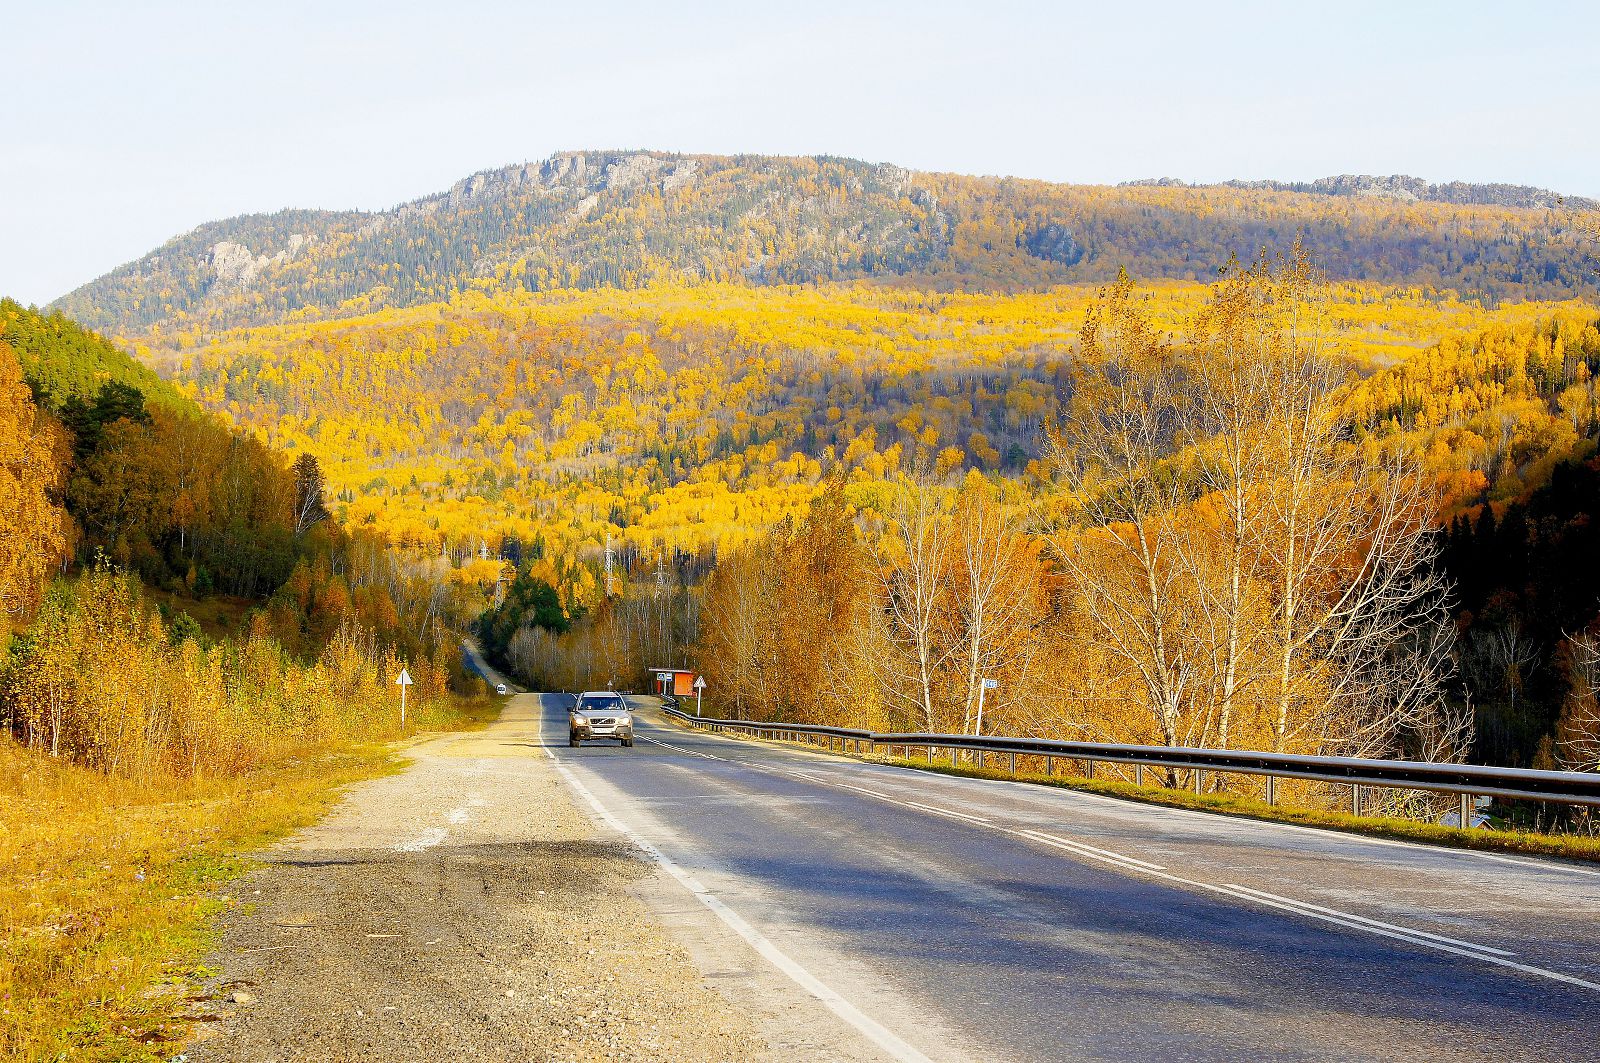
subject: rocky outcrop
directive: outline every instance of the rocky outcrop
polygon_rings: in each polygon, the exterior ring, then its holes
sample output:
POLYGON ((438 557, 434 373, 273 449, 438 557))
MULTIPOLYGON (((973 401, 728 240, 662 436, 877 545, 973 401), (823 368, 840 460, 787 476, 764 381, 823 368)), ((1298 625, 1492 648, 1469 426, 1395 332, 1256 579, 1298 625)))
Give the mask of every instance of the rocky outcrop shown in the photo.
POLYGON ((262 271, 292 260, 316 240, 311 235, 295 233, 288 237, 286 246, 274 255, 254 255, 245 245, 229 240, 219 241, 211 246, 205 260, 214 272, 213 284, 225 288, 243 288, 251 285, 262 271))

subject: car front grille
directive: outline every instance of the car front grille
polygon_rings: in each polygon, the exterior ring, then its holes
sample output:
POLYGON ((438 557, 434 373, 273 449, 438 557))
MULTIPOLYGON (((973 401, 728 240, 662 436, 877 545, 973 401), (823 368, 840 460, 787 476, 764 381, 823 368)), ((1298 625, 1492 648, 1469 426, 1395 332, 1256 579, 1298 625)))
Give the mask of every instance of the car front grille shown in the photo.
POLYGON ((616 721, 612 718, 590 718, 590 725, 596 727, 604 727, 613 726, 616 721))

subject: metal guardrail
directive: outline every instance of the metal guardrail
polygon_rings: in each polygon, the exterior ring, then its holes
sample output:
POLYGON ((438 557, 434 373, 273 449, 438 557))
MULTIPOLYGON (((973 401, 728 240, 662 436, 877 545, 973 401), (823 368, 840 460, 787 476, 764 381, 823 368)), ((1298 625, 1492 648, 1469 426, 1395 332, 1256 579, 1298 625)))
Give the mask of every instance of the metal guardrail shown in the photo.
POLYGON ((1008 737, 873 731, 781 722, 743 721, 694 716, 669 707, 664 712, 693 726, 719 731, 735 730, 761 737, 825 738, 830 750, 837 739, 841 750, 874 752, 881 747, 925 750, 930 763, 937 751, 971 751, 981 759, 985 753, 1007 754, 1014 774, 1017 755, 1045 757, 1047 774, 1054 774, 1054 758, 1085 762, 1091 778, 1097 761, 1134 765, 1137 783, 1142 785, 1144 768, 1153 767, 1191 771, 1194 788, 1199 792, 1206 772, 1264 776, 1268 803, 1276 803, 1276 778, 1290 778, 1351 785, 1353 812, 1360 814, 1363 788, 1384 788, 1452 793, 1460 795, 1459 823, 1470 823, 1472 798, 1476 795, 1600 807, 1600 773, 1549 771, 1429 762, 1311 756, 1242 750, 1117 744, 1008 737))

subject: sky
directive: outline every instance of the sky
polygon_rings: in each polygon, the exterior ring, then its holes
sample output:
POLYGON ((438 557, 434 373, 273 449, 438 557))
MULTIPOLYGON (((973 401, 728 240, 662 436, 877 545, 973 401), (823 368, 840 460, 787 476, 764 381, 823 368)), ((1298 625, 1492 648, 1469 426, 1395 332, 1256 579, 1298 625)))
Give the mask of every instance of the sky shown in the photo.
POLYGON ((1250 177, 1301 180, 1342 173, 1406 173, 1434 180, 1504 181, 1599 198, 1600 8, 1590 3, 1348 2, 1337 5, 1226 2, 884 3, 492 2, 93 2, 0 0, 0 23, 9 39, 0 71, 7 120, 0 138, 0 294, 41 305, 211 219, 291 207, 386 209, 483 170, 582 148, 843 155, 922 169, 1097 183, 1163 176, 1201 182, 1250 177))

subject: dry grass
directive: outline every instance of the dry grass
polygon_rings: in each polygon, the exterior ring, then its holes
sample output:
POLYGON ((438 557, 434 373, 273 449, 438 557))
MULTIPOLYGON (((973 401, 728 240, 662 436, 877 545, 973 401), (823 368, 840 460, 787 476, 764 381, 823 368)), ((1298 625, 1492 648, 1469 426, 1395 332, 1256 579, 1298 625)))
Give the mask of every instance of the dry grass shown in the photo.
MULTIPOLYGON (((401 763, 388 745, 347 745, 319 750, 236 777, 132 782, 25 751, 0 738, 0 1059, 158 1060, 167 1058, 183 1024, 175 1018, 210 937, 210 916, 238 899, 228 895, 226 884, 249 865, 247 853, 318 818, 349 783, 397 770, 401 763)), ((499 707, 485 700, 458 703, 456 726, 482 725, 499 707)))

